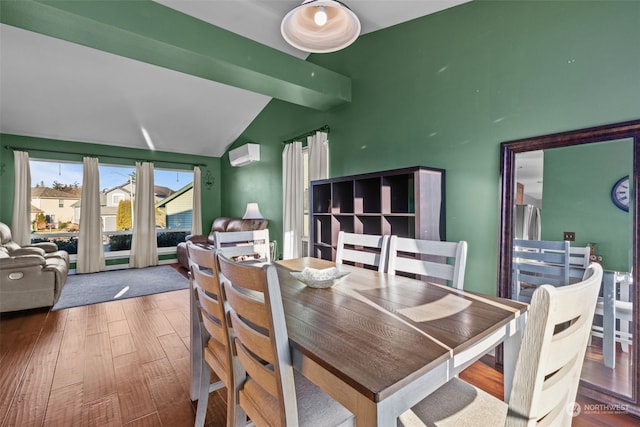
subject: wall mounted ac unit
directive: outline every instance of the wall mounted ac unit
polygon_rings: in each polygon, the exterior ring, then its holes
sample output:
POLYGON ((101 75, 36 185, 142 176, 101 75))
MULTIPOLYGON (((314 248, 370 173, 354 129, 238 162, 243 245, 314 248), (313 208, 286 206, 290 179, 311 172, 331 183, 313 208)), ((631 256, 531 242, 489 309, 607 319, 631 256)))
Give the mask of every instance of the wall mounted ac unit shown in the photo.
POLYGON ((260 145, 258 144, 248 143, 230 151, 229 154, 229 158, 231 166, 238 167, 246 165, 260 160, 260 145))

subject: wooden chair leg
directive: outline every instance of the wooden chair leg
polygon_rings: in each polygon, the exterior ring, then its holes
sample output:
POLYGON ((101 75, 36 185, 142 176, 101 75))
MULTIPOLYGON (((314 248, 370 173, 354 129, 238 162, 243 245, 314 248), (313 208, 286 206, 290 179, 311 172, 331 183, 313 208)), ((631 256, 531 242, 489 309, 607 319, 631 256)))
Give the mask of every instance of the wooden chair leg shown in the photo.
POLYGON ((210 390, 210 384, 211 372, 210 368, 206 362, 203 359, 202 362, 200 372, 201 373, 200 380, 199 394, 197 408, 196 413, 195 426, 200 427, 204 426, 206 415, 208 403, 208 399, 210 390))

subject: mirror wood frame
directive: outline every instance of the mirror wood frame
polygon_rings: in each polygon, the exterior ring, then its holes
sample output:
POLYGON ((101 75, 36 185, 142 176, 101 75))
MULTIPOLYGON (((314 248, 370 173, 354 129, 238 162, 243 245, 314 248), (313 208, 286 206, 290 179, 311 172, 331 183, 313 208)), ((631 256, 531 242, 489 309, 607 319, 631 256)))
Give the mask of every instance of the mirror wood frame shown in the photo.
MULTIPOLYGON (((640 337, 640 322, 638 309, 640 301, 639 271, 640 267, 639 243, 640 235, 640 119, 630 121, 506 142, 501 143, 500 202, 500 237, 499 244, 497 292, 499 296, 511 298, 511 286, 512 272, 511 268, 513 232, 513 207, 515 203, 515 155, 518 153, 564 147, 629 138, 633 139, 633 180, 633 205, 629 213, 633 215, 632 263, 634 290, 632 298, 633 306, 633 337, 640 337)), ((631 380, 632 392, 631 396, 619 394, 596 385, 581 380, 580 394, 604 403, 624 403, 629 413, 640 416, 640 397, 637 390, 640 385, 639 347, 636 340, 632 346, 632 363, 634 367, 631 380)), ((501 351, 498 355, 498 362, 501 363, 501 351)))

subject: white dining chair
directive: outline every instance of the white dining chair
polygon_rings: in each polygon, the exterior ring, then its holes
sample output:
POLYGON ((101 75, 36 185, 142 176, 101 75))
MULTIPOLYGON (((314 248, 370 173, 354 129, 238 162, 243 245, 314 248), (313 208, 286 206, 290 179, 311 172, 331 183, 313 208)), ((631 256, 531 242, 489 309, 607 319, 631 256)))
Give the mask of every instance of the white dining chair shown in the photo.
POLYGON ((226 387, 227 393, 227 426, 231 425, 234 418, 235 399, 233 393, 231 354, 230 349, 229 330, 222 291, 218 276, 217 258, 213 250, 198 245, 188 241, 186 245, 190 267, 191 309, 192 334, 191 339, 192 363, 192 379, 198 395, 198 403, 196 412, 195 427, 203 426, 205 421, 209 394, 214 391, 226 387), (212 369, 220 381, 210 383, 212 369))
POLYGON ((570 284, 570 245, 568 241, 545 241, 523 240, 514 240, 512 268, 512 299, 528 302, 534 290, 539 286, 545 284, 556 286, 562 286, 570 284))
POLYGON ((389 236, 372 235, 366 234, 350 233, 339 231, 336 252, 335 264, 343 264, 345 261, 366 267, 373 267, 381 272, 385 271, 387 258, 389 236))
POLYGON ((423 240, 399 237, 392 234, 389 244, 389 259, 387 273, 394 276, 397 272, 413 274, 430 278, 442 279, 456 289, 463 289, 467 249, 467 241, 452 242, 423 240))
POLYGON ((237 257, 243 257, 258 260, 262 262, 271 262, 271 254, 268 228, 261 230, 246 231, 230 232, 214 232, 216 249, 230 258, 240 259, 237 257))
POLYGON ((237 263, 219 254, 220 277, 228 303, 231 325, 233 329, 233 343, 234 349, 233 366, 234 392, 237 397, 236 414, 236 426, 243 426, 244 414, 248 415, 255 426, 352 426, 355 418, 349 411, 300 374, 293 370, 283 305, 277 273, 274 265, 259 266, 237 263))
POLYGON ((603 342, 604 364, 609 368, 615 368, 615 347, 619 342, 621 350, 625 353, 629 351, 629 346, 632 342, 632 333, 630 327, 633 317, 633 304, 631 300, 632 290, 631 273, 619 272, 613 272, 604 274, 603 284, 603 297, 599 297, 596 307, 595 314, 603 320, 601 325, 592 325, 591 335, 602 338, 603 342), (609 346, 614 350, 610 352, 609 346))
POLYGON ((508 404, 457 378, 453 379, 399 417, 398 426, 406 427, 421 426, 482 426, 493 427, 501 425, 536 426, 542 420, 542 425, 557 426, 570 426, 573 413, 570 409, 576 397, 582 367, 602 277, 601 265, 593 263, 586 270, 584 280, 575 284, 559 287, 544 285, 537 288, 533 295, 515 369, 512 389, 508 404))

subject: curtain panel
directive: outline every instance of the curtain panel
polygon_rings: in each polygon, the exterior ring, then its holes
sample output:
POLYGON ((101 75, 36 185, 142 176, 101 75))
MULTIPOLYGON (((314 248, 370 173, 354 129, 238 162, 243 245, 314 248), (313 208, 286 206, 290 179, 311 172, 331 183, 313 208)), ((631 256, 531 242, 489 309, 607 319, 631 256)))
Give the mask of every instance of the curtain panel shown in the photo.
POLYGON ((31 238, 30 234, 31 230, 31 178, 28 153, 24 151, 14 151, 15 179, 15 185, 12 224, 11 227, 13 240, 20 245, 27 245, 31 243, 31 238))
POLYGON ((105 269, 105 263, 104 248, 102 240, 102 222, 100 208, 99 163, 97 158, 83 157, 83 180, 81 196, 81 211, 79 224, 78 248, 76 269, 77 273, 91 273, 101 271, 105 269))
POLYGON ((328 133, 318 131, 316 134, 307 138, 307 144, 309 152, 309 181, 324 179, 328 178, 328 133))
POLYGON ((286 145, 282 154, 283 174, 283 259, 287 259, 296 258, 301 256, 301 240, 303 233, 303 220, 304 216, 303 205, 303 184, 304 174, 303 167, 302 144, 300 141, 295 141, 286 145))
POLYGON ((157 259, 158 255, 155 222, 155 213, 154 168, 153 163, 145 162, 136 162, 136 177, 134 205, 133 232, 130 257, 130 266, 136 268, 140 268, 157 265, 157 259))
POLYGON ((193 173, 193 186, 192 213, 192 222, 191 235, 202 235, 202 223, 201 200, 201 171, 199 167, 195 165, 193 173))

